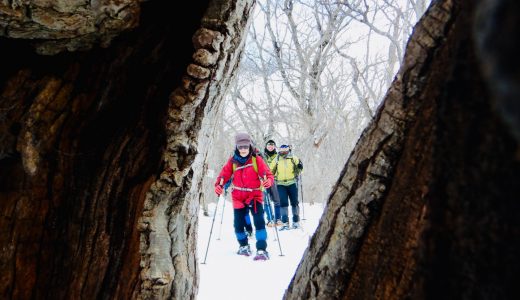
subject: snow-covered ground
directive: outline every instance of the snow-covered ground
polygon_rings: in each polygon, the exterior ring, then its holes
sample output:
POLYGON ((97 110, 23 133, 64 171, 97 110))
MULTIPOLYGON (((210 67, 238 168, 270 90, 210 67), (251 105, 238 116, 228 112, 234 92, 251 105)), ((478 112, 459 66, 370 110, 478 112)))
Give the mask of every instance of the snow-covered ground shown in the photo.
MULTIPOLYGON (((215 208, 215 204, 209 205, 209 216, 205 217, 200 209, 198 239, 198 255, 200 275, 199 291, 197 299, 202 300, 227 299, 225 300, 245 299, 252 300, 256 299, 267 300, 281 299, 292 278, 313 233, 317 226, 323 210, 323 204, 308 205, 308 203, 304 204, 304 219, 301 223, 303 228, 278 232, 281 248, 281 252, 274 228, 268 228, 268 251, 270 255, 270 260, 264 261, 254 261, 252 256, 256 253, 254 236, 250 241, 253 255, 249 257, 237 255, 238 246, 233 229, 233 218, 232 203, 226 200, 224 210, 222 197, 219 201, 214 223, 209 249, 205 258, 215 208)), ((300 207, 300 216, 303 217, 303 212, 300 207)))

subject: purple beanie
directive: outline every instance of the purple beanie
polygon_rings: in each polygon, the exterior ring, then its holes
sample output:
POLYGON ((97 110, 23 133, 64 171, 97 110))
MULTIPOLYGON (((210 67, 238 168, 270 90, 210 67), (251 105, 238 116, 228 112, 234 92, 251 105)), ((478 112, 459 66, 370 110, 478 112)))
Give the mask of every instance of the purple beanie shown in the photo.
POLYGON ((236 146, 251 145, 251 139, 248 133, 237 133, 235 137, 235 142, 236 146))

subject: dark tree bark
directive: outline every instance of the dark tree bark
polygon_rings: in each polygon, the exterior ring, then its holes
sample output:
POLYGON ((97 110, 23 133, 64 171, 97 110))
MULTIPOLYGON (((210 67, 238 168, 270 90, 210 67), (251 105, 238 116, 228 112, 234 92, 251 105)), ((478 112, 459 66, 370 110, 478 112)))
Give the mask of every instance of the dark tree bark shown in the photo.
POLYGON ((285 299, 514 299, 520 263, 518 255, 520 239, 519 221, 520 167, 518 114, 519 60, 513 49, 518 49, 519 14, 517 1, 456 1, 435 1, 416 27, 407 48, 404 63, 376 116, 361 137, 331 195, 319 226, 285 295, 285 299))
MULTIPOLYGON (((211 119, 219 109, 221 97, 237 65, 253 0, 215 2, 192 1, 176 11, 168 10, 164 1, 145 1, 137 29, 112 37, 120 28, 64 41, 40 41, 40 52, 53 53, 89 44, 96 39, 112 40, 109 47, 52 56, 36 56, 26 41, 0 40, 3 60, 0 70, 0 289, 3 298, 119 298, 194 298, 198 288, 195 238, 198 203, 192 201, 204 169, 204 155, 195 160, 198 142, 203 150, 213 128, 202 119, 211 119), (189 15, 190 22, 181 23, 189 15)), ((414 32, 402 67, 381 108, 360 139, 328 201, 326 211, 285 297, 303 299, 420 299, 513 299, 519 266, 519 237, 518 202, 520 169, 519 82, 518 33, 519 28, 518 3, 513 0, 436 0, 414 32)), ((1 28, 6 24, 24 25, 30 13, 13 23, 0 18, 1 28)))
MULTIPOLYGON (((120 34, 110 45, 95 46, 87 52, 62 53, 52 56, 37 56, 26 40, 0 39, 3 59, 0 69, 0 286, 1 298, 92 299, 168 298, 193 299, 197 293, 196 236, 198 203, 185 200, 191 186, 192 166, 197 150, 197 140, 203 116, 220 105, 221 97, 236 65, 252 2, 246 1, 192 1, 175 3, 177 10, 171 10, 168 1, 150 1, 142 4, 137 29, 120 34)), ((81 38, 77 39, 38 41, 50 53, 62 51, 65 44, 91 42, 81 38)), ((27 24, 33 29, 35 24, 21 20, 16 26, 27 24)), ((13 24, 5 21, 2 15, 0 25, 13 24)))

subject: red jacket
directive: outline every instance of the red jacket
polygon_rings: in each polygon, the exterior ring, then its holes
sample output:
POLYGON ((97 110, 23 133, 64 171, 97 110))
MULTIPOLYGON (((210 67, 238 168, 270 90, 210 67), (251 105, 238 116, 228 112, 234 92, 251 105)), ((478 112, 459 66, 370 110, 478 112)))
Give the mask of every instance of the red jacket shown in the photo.
POLYGON ((231 157, 223 167, 218 176, 215 185, 225 183, 233 176, 232 185, 233 189, 231 194, 233 202, 233 207, 237 209, 246 207, 244 205, 249 205, 254 198, 255 202, 254 205, 256 205, 256 201, 263 204, 263 193, 261 189, 261 182, 259 176, 263 179, 269 180, 272 186, 274 178, 269 168, 260 156, 256 156, 258 174, 254 169, 251 156, 245 164, 246 165, 250 164, 250 166, 241 169, 237 169, 241 166, 238 162, 235 162, 231 157), (233 173, 233 163, 235 163, 237 168, 234 174, 233 173), (239 188, 244 188, 253 189, 250 191, 240 190, 239 188))

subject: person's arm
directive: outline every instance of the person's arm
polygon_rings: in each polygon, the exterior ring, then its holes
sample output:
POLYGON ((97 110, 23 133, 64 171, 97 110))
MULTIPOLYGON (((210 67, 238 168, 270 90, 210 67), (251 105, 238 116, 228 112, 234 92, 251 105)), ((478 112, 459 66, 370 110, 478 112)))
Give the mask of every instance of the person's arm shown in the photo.
POLYGON ((298 158, 297 159, 297 167, 300 171, 303 170, 303 165, 302 161, 298 158))
POLYGON ((233 172, 231 160, 227 160, 229 161, 225 164, 217 177, 216 181, 214 185, 215 187, 215 191, 218 195, 222 194, 224 184, 230 179, 233 172))
POLYGON ((276 165, 278 160, 276 156, 278 155, 276 153, 275 157, 272 158, 268 165, 268 166, 271 172, 274 176, 274 174, 276 171, 277 165, 276 165))

